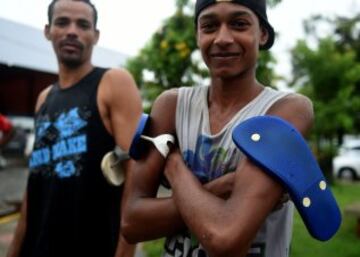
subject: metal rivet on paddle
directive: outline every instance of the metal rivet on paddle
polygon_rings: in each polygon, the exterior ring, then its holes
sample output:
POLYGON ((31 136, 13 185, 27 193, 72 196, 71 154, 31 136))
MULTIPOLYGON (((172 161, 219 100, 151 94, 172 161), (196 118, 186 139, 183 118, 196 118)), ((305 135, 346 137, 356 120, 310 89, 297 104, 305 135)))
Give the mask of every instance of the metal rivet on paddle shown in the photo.
POLYGON ((260 134, 256 133, 255 133, 251 135, 251 140, 255 142, 258 142, 259 141, 261 137, 260 134))
POLYGON ((303 206, 305 207, 309 207, 311 205, 311 201, 310 198, 306 197, 304 198, 303 199, 303 206))
POLYGON ((327 186, 327 185, 325 181, 321 181, 319 184, 320 189, 322 190, 326 190, 327 186))
POLYGON ((235 126, 232 132, 232 138, 236 146, 256 165, 262 168, 261 170, 275 179, 289 192, 296 207, 300 213, 306 227, 311 236, 321 241, 329 240, 339 229, 342 221, 340 209, 323 173, 314 154, 308 143, 301 133, 297 128, 287 121, 279 117, 268 115, 251 117, 235 126))

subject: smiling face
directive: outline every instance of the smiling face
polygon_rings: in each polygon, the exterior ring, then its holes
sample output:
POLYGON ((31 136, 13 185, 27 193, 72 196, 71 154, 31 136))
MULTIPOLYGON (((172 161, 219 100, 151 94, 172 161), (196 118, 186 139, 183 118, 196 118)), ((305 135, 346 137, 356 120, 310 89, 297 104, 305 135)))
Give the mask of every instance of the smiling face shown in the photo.
POLYGON ((259 50, 259 46, 265 43, 267 39, 267 34, 266 30, 261 28, 257 16, 249 9, 241 5, 237 4, 223 2, 211 5, 202 11, 199 16, 197 23, 197 41, 204 60, 209 69, 212 76, 226 78, 233 77, 250 72, 254 73, 259 50))
POLYGON ((97 42, 100 33, 95 28, 93 11, 90 6, 83 2, 79 1, 63 0, 59 0, 55 4, 51 23, 45 27, 45 36, 51 41, 59 63, 60 63, 70 68, 75 68, 85 63, 90 63, 93 47, 97 42))

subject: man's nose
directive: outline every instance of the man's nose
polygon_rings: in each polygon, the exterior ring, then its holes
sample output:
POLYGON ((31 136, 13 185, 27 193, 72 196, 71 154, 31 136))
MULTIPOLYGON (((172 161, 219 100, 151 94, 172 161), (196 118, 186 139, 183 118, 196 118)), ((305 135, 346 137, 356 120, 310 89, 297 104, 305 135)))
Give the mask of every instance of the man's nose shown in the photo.
POLYGON ((74 23, 70 23, 67 30, 67 36, 72 37, 77 37, 78 35, 78 28, 76 24, 74 23))
POLYGON ((234 40, 233 36, 231 32, 227 26, 228 25, 224 24, 222 25, 221 25, 216 36, 214 43, 220 45, 226 45, 230 44, 234 42, 234 40))

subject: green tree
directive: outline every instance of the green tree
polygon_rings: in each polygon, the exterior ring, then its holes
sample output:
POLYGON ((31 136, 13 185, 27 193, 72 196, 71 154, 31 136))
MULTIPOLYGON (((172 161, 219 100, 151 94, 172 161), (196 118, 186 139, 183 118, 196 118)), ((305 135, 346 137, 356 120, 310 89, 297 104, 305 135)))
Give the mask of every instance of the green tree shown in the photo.
POLYGON ((337 38, 336 44, 339 49, 343 52, 345 52, 349 49, 355 50, 356 56, 356 60, 360 63, 360 39, 359 41, 360 35, 360 14, 358 14, 353 17, 337 17, 334 22, 336 24, 334 32, 338 39, 337 38))
POLYGON ((317 121, 315 125, 315 132, 320 136, 331 139, 335 137, 340 129, 349 133, 355 131, 354 122, 354 113, 359 110, 358 100, 360 100, 359 95, 355 94, 356 84, 360 79, 360 63, 357 62, 355 52, 350 50, 344 53, 339 52, 333 39, 329 38, 325 38, 320 40, 317 48, 311 49, 305 41, 299 41, 297 45, 292 52, 293 56, 292 59, 295 77, 294 84, 299 88, 301 92, 308 96, 314 101, 317 121))
MULTIPOLYGON (((150 108, 153 100, 164 90, 174 87, 187 86, 191 86, 208 77, 208 72, 200 59, 196 44, 194 20, 193 13, 193 2, 186 0, 176 0, 176 11, 172 16, 165 20, 163 24, 159 30, 155 32, 147 44, 141 50, 137 56, 128 60, 126 67, 133 75, 137 83, 140 87, 146 104, 145 108, 150 108)), ((260 81, 271 86, 276 78, 273 68, 275 64, 275 59, 270 52, 263 52, 258 64, 258 77, 260 81)), ((274 5, 282 0, 274 0, 269 2, 274 5)))
MULTIPOLYGON (((343 52, 347 52, 349 48, 355 51, 357 63, 360 63, 360 39, 359 41, 360 35, 360 14, 357 14, 352 17, 338 17, 335 21, 336 26, 335 33, 338 39, 336 43, 338 48, 343 52)), ((359 108, 355 114, 355 132, 360 134, 360 111, 359 108)), ((355 87, 354 94, 360 95, 360 80, 358 80, 355 87)))
POLYGON ((193 85, 194 74, 198 74, 201 76, 206 76, 205 72, 199 68, 196 62, 192 60, 192 54, 196 47, 193 17, 185 13, 185 9, 189 5, 188 0, 176 0, 176 12, 172 16, 165 20, 160 29, 154 33, 149 42, 141 50, 139 54, 127 62, 126 66, 133 75, 137 83, 141 88, 144 100, 149 104, 146 107, 150 108, 153 100, 164 90, 172 87, 187 86, 193 85))
MULTIPOLYGON (((359 84, 360 80, 360 74, 359 49, 355 47, 358 43, 350 39, 345 35, 354 35, 347 30, 347 33, 342 32, 343 25, 342 18, 336 18, 335 21, 318 16, 314 17, 305 24, 306 30, 308 34, 312 38, 311 45, 317 45, 310 48, 310 43, 304 40, 298 41, 292 52, 293 78, 292 86, 313 100, 316 117, 312 138, 320 157, 324 157, 327 161, 331 160, 337 145, 341 142, 342 136, 346 133, 355 133, 359 131, 358 122, 360 106, 359 84), (321 37, 317 37, 316 24, 322 21, 334 25, 332 36, 321 37)), ((356 30, 356 26, 352 26, 352 30, 356 30)))

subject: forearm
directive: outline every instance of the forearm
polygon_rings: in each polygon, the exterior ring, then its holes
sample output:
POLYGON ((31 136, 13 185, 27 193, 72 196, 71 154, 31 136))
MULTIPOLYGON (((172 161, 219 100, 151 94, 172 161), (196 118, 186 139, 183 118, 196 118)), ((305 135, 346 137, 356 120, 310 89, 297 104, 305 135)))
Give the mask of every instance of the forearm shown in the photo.
POLYGON ((115 257, 133 257, 135 254, 136 248, 136 244, 131 244, 127 242, 124 238, 120 232, 117 248, 115 255, 115 257))
POLYGON ((139 197, 133 200, 129 203, 125 204, 126 211, 124 214, 122 222, 122 232, 127 241, 132 243, 144 241, 152 240, 172 235, 186 228, 179 213, 177 210, 172 198, 145 198, 139 197))
POLYGON ((226 200, 227 199, 229 198, 232 192, 234 186, 235 176, 235 172, 231 172, 227 174, 213 180, 202 186, 206 189, 206 190, 216 196, 226 200))
POLYGON ((26 196, 25 197, 22 204, 21 211, 21 215, 17 224, 13 239, 11 244, 10 244, 8 252, 6 256, 9 257, 18 257, 20 254, 21 249, 25 235, 26 231, 26 210, 27 206, 26 201, 27 203, 26 196))
POLYGON ((163 157, 157 154, 150 157, 148 162, 136 162, 129 170, 126 176, 124 192, 122 203, 122 215, 121 228, 122 233, 128 242, 133 243, 143 241, 152 240, 174 234, 185 227, 183 223, 180 215, 176 208, 172 198, 156 198, 160 180, 160 176, 162 168, 163 157), (159 168, 153 167, 154 162, 159 165, 159 168))
POLYGON ((7 255, 7 257, 18 257, 20 254, 21 249, 25 233, 25 228, 20 224, 20 220, 19 222, 16 229, 13 240, 9 247, 7 255))
POLYGON ((226 228, 221 226, 224 215, 226 202, 220 198, 207 191, 191 173, 188 169, 177 170, 176 179, 169 177, 168 178, 173 190, 173 198, 177 208, 188 227, 208 252, 211 247, 211 242, 218 239, 214 238, 216 232, 226 228))
POLYGON ((272 209, 279 200, 282 192, 282 188, 259 169, 251 163, 247 161, 240 165, 236 174, 236 179, 233 191, 229 199, 224 200, 206 191, 184 164, 175 157, 171 169, 166 169, 166 174, 173 190, 173 197, 176 205, 184 221, 206 250, 209 256, 245 256, 250 245, 258 230, 272 209))
MULTIPOLYGON (((208 238, 212 228, 222 220, 223 213, 227 213, 223 209, 226 208, 226 201, 221 198, 221 195, 225 193, 229 193, 228 190, 223 191, 218 188, 225 183, 221 183, 221 181, 228 181, 224 178, 219 178, 205 185, 202 185, 185 164, 180 153, 177 150, 168 157, 165 169, 165 174, 171 186, 173 194, 172 198, 181 216, 186 224, 190 229, 197 236, 200 241, 204 238, 208 238), (213 192, 216 191, 217 195, 213 192)), ((228 174, 226 178, 234 178, 232 174, 228 174)))

